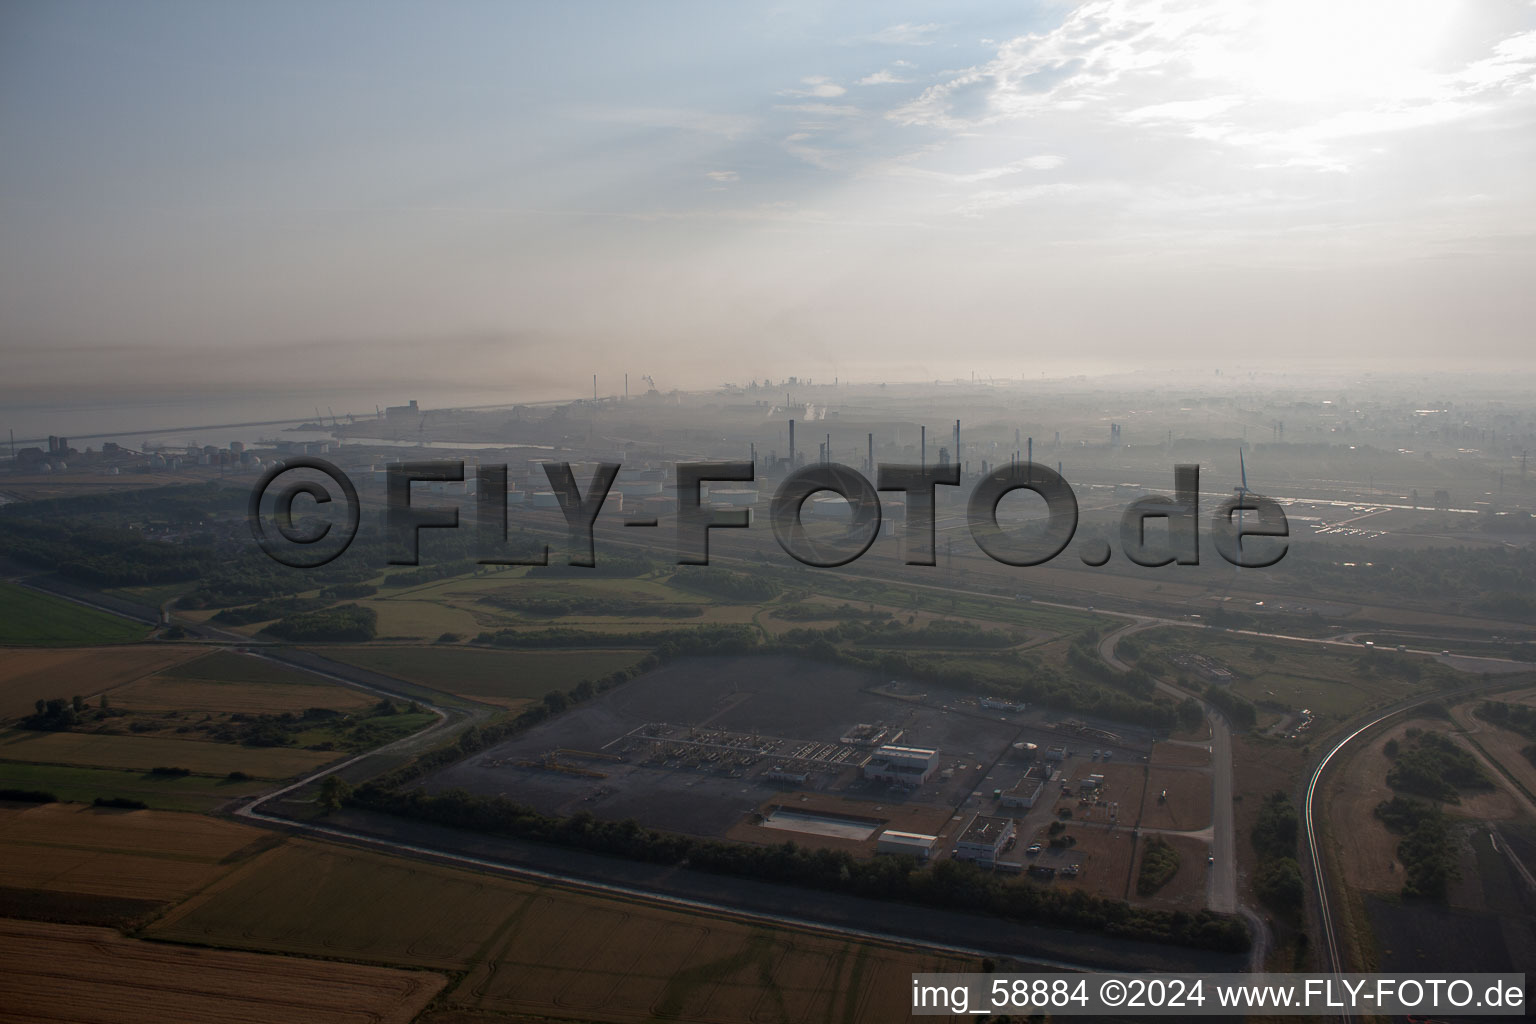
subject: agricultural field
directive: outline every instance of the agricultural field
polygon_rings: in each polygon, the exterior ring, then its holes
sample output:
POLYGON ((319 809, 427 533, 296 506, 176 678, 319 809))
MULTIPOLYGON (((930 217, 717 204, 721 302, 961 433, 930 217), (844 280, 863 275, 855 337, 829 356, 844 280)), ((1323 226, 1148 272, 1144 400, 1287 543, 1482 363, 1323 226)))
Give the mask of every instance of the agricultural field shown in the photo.
MULTIPOLYGON (((129 773, 147 773, 160 768, 186 769, 205 786, 225 782, 231 772, 268 780, 284 779, 333 761, 347 752, 374 746, 432 723, 431 713, 394 704, 387 708, 374 696, 257 658, 221 651, 188 659, 188 651, 158 652, 160 662, 138 661, 136 669, 159 669, 138 674, 116 667, 118 684, 89 698, 62 724, 46 721, 41 728, 14 728, 0 732, 0 772, 11 773, 17 763, 75 769, 117 769, 129 773)), ((39 787, 74 798, 129 794, 80 792, 65 776, 58 784, 39 787)), ((48 700, 71 693, 67 679, 47 675, 48 700)), ((22 678, 39 679, 40 668, 22 678)), ((163 796, 159 775, 151 780, 163 796)), ((14 693, 30 692, 12 684, 14 693)))
POLYGON ((198 650, 171 646, 137 645, 118 647, 22 649, 8 649, 0 660, 0 720, 32 714, 35 700, 78 694, 93 697, 145 676, 167 671, 196 656, 198 650))
POLYGON ((302 712, 309 708, 320 707, 347 712, 363 709, 377 702, 378 698, 358 689, 323 683, 276 683, 256 684, 209 679, 181 678, 170 675, 154 675, 131 682, 111 692, 110 699, 113 708, 143 714, 174 712, 190 715, 215 714, 273 715, 302 712))
POLYGON ((224 776, 235 770, 261 778, 277 780, 287 778, 327 763, 340 756, 337 752, 278 747, 262 747, 155 736, 113 735, 85 732, 53 732, 15 729, 0 733, 0 761, 15 761, 33 764, 96 768, 112 768, 146 772, 157 767, 185 768, 195 774, 224 776))
POLYGON ((73 646, 92 644, 127 643, 144 639, 151 631, 146 625, 50 595, 0 581, 0 645, 73 646))
POLYGON ((0 1020, 47 1024, 54 1021, 78 1024, 162 1024, 167 1021, 222 1021, 257 1020, 278 1024, 409 1024, 442 988, 446 980, 437 974, 250 953, 181 948, 124 937, 113 929, 0 919, 0 960, 7 965, 0 986, 0 1020))
POLYGON ((152 925, 148 934, 160 939, 468 972, 463 981, 444 997, 444 1013, 454 1010, 574 1016, 582 1020, 628 1022, 656 1018, 717 1022, 760 1019, 765 1007, 784 1019, 885 1021, 904 1015, 912 971, 962 969, 962 961, 881 944, 846 941, 617 898, 595 896, 299 839, 242 866, 152 925))
POLYGON ((232 683, 243 683, 267 685, 303 685, 334 689, 335 684, 302 671, 253 655, 227 650, 216 650, 198 659, 184 663, 163 673, 169 677, 232 683))
POLYGON ((164 903, 182 899, 230 869, 234 863, 279 838, 256 828, 201 816, 152 810, 127 811, 78 804, 0 805, 0 887, 164 903))
POLYGON ((512 651, 439 645, 427 647, 363 646, 315 648, 315 652, 333 660, 383 673, 415 684, 472 699, 513 708, 542 697, 553 690, 568 691, 583 680, 595 680, 637 663, 647 652, 642 650, 546 651, 512 651))
POLYGON ((256 779, 240 780, 202 775, 176 776, 129 770, 42 765, 0 761, 0 788, 48 791, 63 801, 90 802, 98 797, 111 798, 118 797, 142 801, 152 808, 174 811, 208 812, 230 801, 271 788, 271 783, 256 779))

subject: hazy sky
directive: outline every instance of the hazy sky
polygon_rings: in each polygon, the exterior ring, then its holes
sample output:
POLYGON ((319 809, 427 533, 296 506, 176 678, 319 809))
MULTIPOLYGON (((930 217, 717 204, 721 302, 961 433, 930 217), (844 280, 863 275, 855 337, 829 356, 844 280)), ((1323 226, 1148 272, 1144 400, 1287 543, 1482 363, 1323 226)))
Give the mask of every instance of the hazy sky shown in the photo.
POLYGON ((867 379, 1029 373, 1067 363, 1377 359, 1385 366, 1422 356, 1530 365, 1536 305, 1536 3, 1284 0, 1271 3, 787 4, 756 10, 733 4, 34 2, 0 6, 0 335, 7 387, 317 385, 333 379, 498 382, 579 394, 596 371, 613 392, 624 370, 684 386, 789 374, 867 379))

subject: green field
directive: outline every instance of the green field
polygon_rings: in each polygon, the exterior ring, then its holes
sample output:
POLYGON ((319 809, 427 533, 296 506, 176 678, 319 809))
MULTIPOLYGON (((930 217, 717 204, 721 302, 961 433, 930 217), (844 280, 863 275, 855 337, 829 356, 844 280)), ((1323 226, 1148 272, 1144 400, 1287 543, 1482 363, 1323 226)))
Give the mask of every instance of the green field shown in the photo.
POLYGON ((0 583, 0 644, 50 646, 75 646, 138 641, 148 635, 150 629, 142 624, 50 595, 8 583, 0 583))
POLYGON ((0 761, 0 787, 49 791, 64 801, 90 802, 97 797, 124 797, 143 801, 152 808, 178 811, 207 812, 233 799, 257 793, 270 787, 270 783, 257 780, 238 782, 205 776, 158 776, 136 771, 29 764, 0 761))
MULTIPOLYGON (((1214 660, 1234 673, 1231 691, 1262 707, 1266 704, 1344 718, 1373 705, 1434 689, 1437 683, 1452 683, 1456 674, 1422 657, 1356 648, 1268 640, 1219 632, 1169 628, 1136 635, 1132 640, 1137 648, 1166 658, 1181 652, 1196 652, 1214 660)), ((1197 673, 1174 666, 1173 670, 1199 683, 1197 673)))
POLYGON ((302 685, 333 689, 337 686, 332 681, 255 656, 238 654, 232 651, 219 650, 162 672, 162 676, 229 683, 302 685))
POLYGON ((145 772, 155 767, 185 768, 196 773, 222 775, 240 770, 258 778, 284 779, 335 760, 341 754, 329 751, 314 751, 284 747, 249 747, 236 744, 142 736, 71 732, 51 732, 17 729, 0 733, 0 758, 6 761, 116 769, 145 772))
POLYGON ((641 650, 561 651, 510 651, 444 646, 416 647, 398 646, 340 646, 314 649, 325 657, 461 696, 500 704, 539 699, 552 690, 568 691, 583 680, 595 680, 638 662, 648 652, 641 650))

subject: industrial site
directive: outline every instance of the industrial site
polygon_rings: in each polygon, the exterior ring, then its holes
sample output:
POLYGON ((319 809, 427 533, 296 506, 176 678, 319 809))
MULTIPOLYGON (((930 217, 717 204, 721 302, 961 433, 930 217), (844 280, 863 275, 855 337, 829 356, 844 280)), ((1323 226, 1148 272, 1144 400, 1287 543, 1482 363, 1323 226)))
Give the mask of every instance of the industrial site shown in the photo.
POLYGON ((1130 838, 1139 826, 1209 839, 1210 781, 1207 770, 1158 765, 1150 732, 1124 723, 1096 723, 1079 716, 794 659, 757 657, 744 659, 701 659, 653 671, 570 712, 428 777, 420 785, 433 793, 461 787, 475 794, 507 796, 552 815, 586 812, 607 820, 632 819, 645 826, 759 843, 783 841, 852 851, 862 856, 905 855, 924 862, 947 857, 1042 881, 1077 878, 1096 859, 1106 873, 1084 886, 1123 894, 1130 865, 1130 838), (1068 821, 1078 835, 1075 844, 1050 843, 1052 823, 1068 821))

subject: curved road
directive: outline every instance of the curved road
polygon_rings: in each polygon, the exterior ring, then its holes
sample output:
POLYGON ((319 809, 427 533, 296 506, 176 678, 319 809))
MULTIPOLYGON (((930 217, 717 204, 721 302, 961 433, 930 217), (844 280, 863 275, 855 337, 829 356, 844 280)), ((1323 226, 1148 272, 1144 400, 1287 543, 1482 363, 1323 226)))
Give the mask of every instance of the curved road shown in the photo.
MULTIPOLYGON (((1311 869, 1314 880, 1315 901, 1323 934, 1327 969, 1334 974, 1345 974, 1346 968, 1337 925, 1331 908, 1326 873, 1326 857, 1318 842, 1319 790, 1323 773, 1336 756, 1351 742, 1388 719, 1427 703, 1445 699, 1449 694, 1441 692, 1403 700, 1377 712, 1371 718, 1342 737, 1323 754, 1308 780, 1305 796, 1304 819, 1304 836, 1307 846, 1306 862, 1311 869)), ((1508 686, 1508 682, 1493 682, 1452 691, 1452 695, 1463 697, 1482 691, 1508 686)), ((1527 669, 1536 667, 1511 662, 1527 669)), ((1504 669, 1508 672, 1518 669, 1504 669)))

